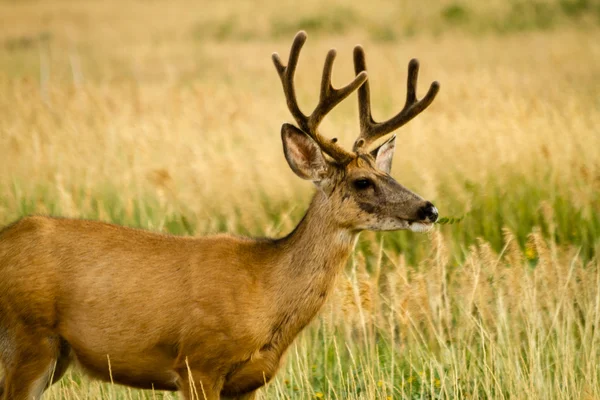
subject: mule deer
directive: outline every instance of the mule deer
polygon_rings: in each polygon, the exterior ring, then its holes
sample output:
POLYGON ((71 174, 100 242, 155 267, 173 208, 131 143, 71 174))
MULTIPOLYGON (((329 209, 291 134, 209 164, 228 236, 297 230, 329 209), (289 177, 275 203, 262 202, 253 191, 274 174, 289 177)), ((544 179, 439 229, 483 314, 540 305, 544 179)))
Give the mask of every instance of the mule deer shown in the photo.
POLYGON ((0 388, 4 400, 38 399, 48 386, 59 379, 73 361, 93 377, 139 388, 180 391, 185 400, 197 397, 208 399, 254 399, 257 390, 275 375, 285 351, 301 330, 315 317, 331 290, 336 276, 344 265, 361 230, 428 230, 439 216, 434 206, 396 182, 389 174, 395 145, 395 136, 370 152, 369 145, 408 122, 431 104, 440 86, 434 81, 424 99, 416 101, 417 60, 409 62, 408 91, 405 107, 390 120, 379 123, 371 118, 369 87, 363 50, 359 45, 354 49, 355 79, 345 87, 335 90, 330 83, 335 50, 328 52, 322 77, 319 103, 310 115, 304 115, 297 103, 293 78, 306 34, 300 31, 294 38, 287 67, 275 53, 272 58, 282 83, 287 104, 298 126, 283 124, 281 132, 284 154, 292 170, 301 178, 313 181, 317 189, 304 218, 288 236, 278 239, 253 239, 222 235, 203 237, 175 237, 98 222, 37 216, 24 218, 0 231, 0 357, 5 373, 0 388), (360 133, 351 152, 318 133, 319 123, 336 105, 358 88, 360 133))

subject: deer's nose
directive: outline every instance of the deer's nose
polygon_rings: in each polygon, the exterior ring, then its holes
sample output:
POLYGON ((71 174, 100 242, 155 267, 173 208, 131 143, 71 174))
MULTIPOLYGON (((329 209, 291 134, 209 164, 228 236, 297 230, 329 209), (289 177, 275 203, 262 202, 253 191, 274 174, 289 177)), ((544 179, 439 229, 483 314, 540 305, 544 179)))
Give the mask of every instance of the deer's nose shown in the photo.
POLYGON ((439 214, 437 208, 430 202, 428 202, 418 210, 418 215, 421 220, 428 220, 431 222, 435 222, 438 218, 439 214))

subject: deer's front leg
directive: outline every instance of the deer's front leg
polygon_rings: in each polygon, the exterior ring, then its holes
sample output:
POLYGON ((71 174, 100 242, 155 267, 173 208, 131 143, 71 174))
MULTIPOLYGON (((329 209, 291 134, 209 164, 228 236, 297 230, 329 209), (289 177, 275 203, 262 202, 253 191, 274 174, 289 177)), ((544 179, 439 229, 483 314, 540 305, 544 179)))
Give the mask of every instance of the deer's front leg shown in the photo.
POLYGON ((254 392, 243 394, 245 395, 240 395, 233 397, 222 396, 221 399, 222 400, 254 400, 256 397, 257 393, 256 391, 252 391, 254 392))
POLYGON ((222 400, 220 394, 223 384, 222 379, 217 379, 206 374, 200 371, 186 368, 186 369, 177 372, 179 376, 178 383, 179 390, 183 399, 186 400, 222 400))

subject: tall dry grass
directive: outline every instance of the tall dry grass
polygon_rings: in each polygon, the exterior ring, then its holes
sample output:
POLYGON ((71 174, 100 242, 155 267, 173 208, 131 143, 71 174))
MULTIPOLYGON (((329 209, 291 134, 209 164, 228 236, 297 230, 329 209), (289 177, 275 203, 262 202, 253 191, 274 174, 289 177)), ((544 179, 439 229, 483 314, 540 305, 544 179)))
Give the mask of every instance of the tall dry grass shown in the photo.
MULTIPOLYGON (((453 265, 444 236, 438 232, 431 233, 432 253, 417 266, 407 264, 401 255, 388 254, 383 246, 376 269, 369 276, 358 256, 351 273, 341 284, 337 295, 324 315, 321 327, 325 337, 343 331, 343 342, 352 351, 363 356, 360 365, 340 366, 340 373, 350 375, 354 369, 360 371, 368 383, 360 398, 407 397, 442 398, 595 398, 599 396, 598 350, 599 338, 597 326, 600 316, 600 276, 597 261, 582 264, 575 247, 560 254, 552 252, 551 245, 535 230, 531 235, 531 248, 540 258, 534 269, 529 262, 533 255, 520 252, 510 231, 505 230, 505 246, 500 254, 494 252, 484 240, 471 248, 463 265, 453 265)), ((354 393, 355 388, 348 386, 347 393, 354 393)))
MULTIPOLYGON (((282 156, 279 127, 290 119, 270 56, 274 50, 286 56, 295 28, 306 27, 309 36, 297 74, 299 97, 305 109, 316 102, 322 62, 330 46, 338 49, 333 81, 338 86, 352 79, 351 49, 359 41, 366 47, 375 118, 390 116, 403 104, 407 60, 415 56, 421 60, 420 94, 433 79, 441 81, 442 89, 432 107, 401 130, 392 176, 435 203, 444 216, 466 216, 461 223, 439 229, 431 235, 364 233, 337 291, 318 320, 291 348, 285 369, 263 394, 263 398, 598 398, 598 261, 600 229, 600 48, 592 12, 574 20, 562 14, 539 14, 512 21, 516 2, 459 2, 469 19, 449 20, 450 2, 371 2, 360 4, 345 2, 267 2, 261 9, 249 3, 68 1, 0 2, 0 225, 32 212, 98 219, 181 234, 205 234, 224 230, 243 234, 280 236, 292 229, 306 208, 312 188, 291 174, 282 156), (553 15, 549 28, 540 16, 553 15)), ((74 372, 53 389, 49 398, 151 398, 164 396, 91 382, 74 372)), ((356 99, 348 99, 324 121, 323 132, 349 146, 357 132, 356 99)), ((558 2, 539 1, 555 13, 558 2)))

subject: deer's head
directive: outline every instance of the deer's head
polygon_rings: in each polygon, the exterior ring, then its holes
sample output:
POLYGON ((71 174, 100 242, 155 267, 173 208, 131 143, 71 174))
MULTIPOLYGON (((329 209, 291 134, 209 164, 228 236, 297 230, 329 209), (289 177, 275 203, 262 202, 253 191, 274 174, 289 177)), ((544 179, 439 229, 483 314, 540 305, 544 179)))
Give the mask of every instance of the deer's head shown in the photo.
POLYGON ((405 124, 429 106, 439 90, 439 84, 434 81, 424 99, 416 100, 416 86, 419 66, 417 60, 412 59, 409 65, 406 105, 397 115, 379 124, 372 119, 370 105, 370 96, 364 52, 361 46, 356 46, 354 50, 355 79, 348 85, 339 89, 332 88, 331 75, 336 50, 330 50, 326 59, 321 83, 320 100, 314 111, 308 116, 301 111, 297 103, 293 79, 301 48, 306 40, 306 34, 299 31, 293 42, 287 66, 284 66, 277 54, 272 55, 274 63, 281 79, 288 106, 298 125, 284 124, 281 131, 285 156, 292 170, 301 178, 313 181, 317 187, 325 193, 333 211, 332 216, 339 224, 352 230, 390 230, 409 229, 415 231, 427 231, 438 218, 438 211, 432 204, 401 185, 390 176, 391 165, 395 147, 395 135, 378 147, 369 151, 369 145, 405 124), (335 139, 327 139, 319 134, 318 127, 325 115, 357 88, 358 90, 360 125, 360 134, 354 144, 352 152, 347 151, 337 144, 335 139))

